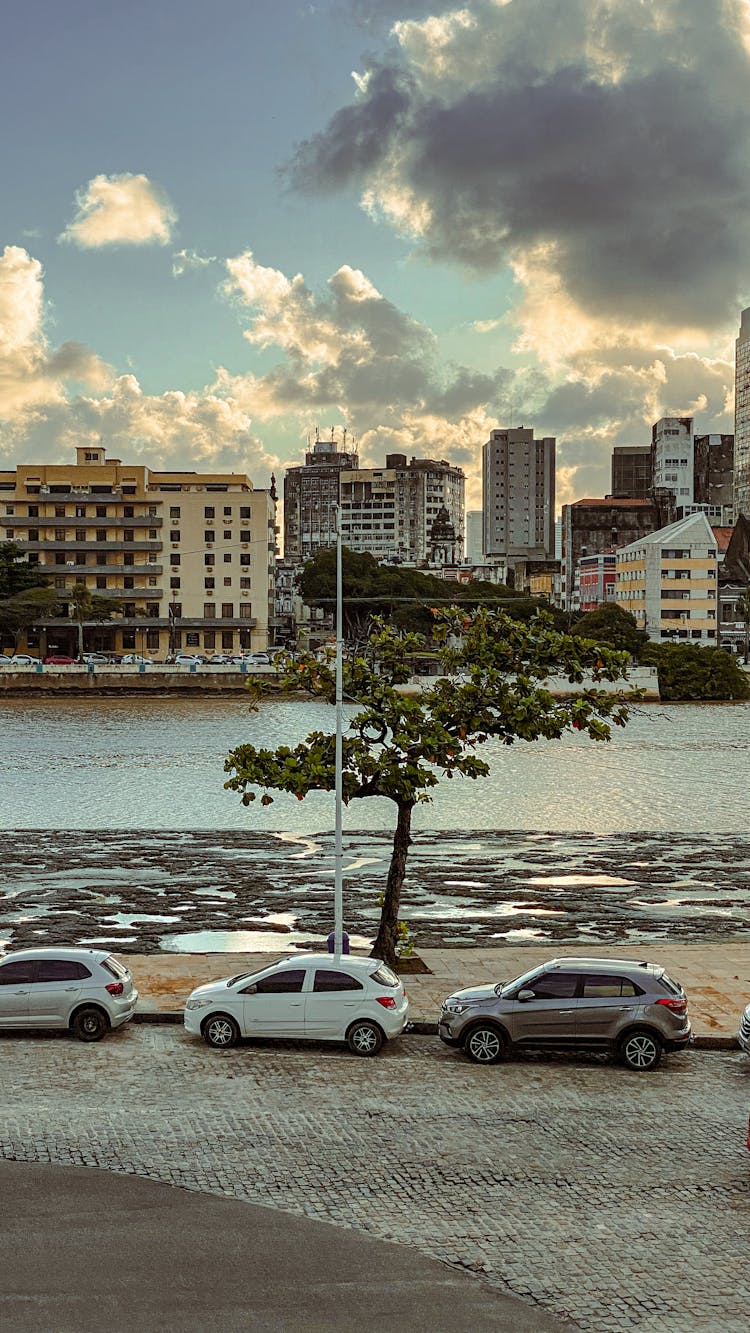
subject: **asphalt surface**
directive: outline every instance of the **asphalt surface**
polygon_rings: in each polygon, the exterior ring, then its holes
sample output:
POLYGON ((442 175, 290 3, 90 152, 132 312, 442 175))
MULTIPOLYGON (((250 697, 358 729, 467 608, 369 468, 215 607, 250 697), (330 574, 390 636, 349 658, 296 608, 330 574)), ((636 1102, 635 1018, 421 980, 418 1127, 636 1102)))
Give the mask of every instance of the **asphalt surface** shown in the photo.
POLYGON ((0 1286, 0 1327, 4 1333, 85 1333, 123 1327, 131 1333, 203 1333, 208 1327, 221 1333, 259 1329, 267 1333, 312 1333, 354 1329, 381 1333, 392 1327, 435 1333, 550 1333, 568 1327, 546 1314, 405 1247, 384 1243, 343 1227, 284 1214, 268 1208, 93 1169, 1 1161, 3 1277, 0 1286))

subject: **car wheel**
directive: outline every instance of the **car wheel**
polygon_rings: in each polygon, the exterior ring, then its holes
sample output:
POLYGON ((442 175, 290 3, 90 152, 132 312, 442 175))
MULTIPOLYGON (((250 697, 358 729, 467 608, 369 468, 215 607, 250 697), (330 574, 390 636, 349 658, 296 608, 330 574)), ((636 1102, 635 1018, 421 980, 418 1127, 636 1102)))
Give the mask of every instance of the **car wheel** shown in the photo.
POLYGON ((506 1055, 507 1043, 503 1035, 493 1025, 483 1025, 473 1028, 466 1038, 464 1044, 464 1050, 468 1057, 477 1063, 492 1064, 497 1063, 506 1055))
POLYGON ((239 1028, 234 1019, 224 1014, 217 1014, 207 1019, 202 1026, 202 1034, 207 1044, 215 1049, 228 1049, 236 1045, 240 1036, 239 1028))
POLYGON ((620 1047, 620 1054, 623 1064, 628 1068, 637 1072, 647 1072, 656 1068, 660 1062, 663 1049, 659 1038, 647 1030, 638 1030, 630 1033, 625 1037, 620 1047))
POLYGON ((354 1053, 361 1056, 375 1056, 380 1050, 383 1043, 383 1034, 379 1027, 374 1022, 363 1020, 352 1025, 347 1034, 347 1042, 350 1050, 354 1053))
POLYGON ((109 1030, 110 1024, 104 1012, 98 1008, 92 1006, 81 1009, 75 1014, 71 1026, 74 1033, 79 1040, 90 1042, 98 1041, 104 1037, 109 1030))

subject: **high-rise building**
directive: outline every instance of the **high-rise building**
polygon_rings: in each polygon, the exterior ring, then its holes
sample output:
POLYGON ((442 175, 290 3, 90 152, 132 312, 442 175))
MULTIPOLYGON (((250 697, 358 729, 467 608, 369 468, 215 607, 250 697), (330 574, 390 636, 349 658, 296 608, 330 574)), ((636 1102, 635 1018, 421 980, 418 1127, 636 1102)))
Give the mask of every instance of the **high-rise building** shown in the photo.
POLYGON ((519 560, 548 559, 554 557, 555 459, 556 442, 554 436, 536 440, 532 429, 520 427, 493 430, 483 449, 483 547, 485 560, 513 565, 519 560))
POLYGON ((0 474, 0 540, 16 542, 27 560, 43 568, 57 594, 60 611, 41 622, 40 651, 77 653, 77 631, 69 595, 77 583, 117 603, 122 611, 111 620, 85 624, 85 645, 87 649, 163 657, 180 648, 211 652, 266 648, 273 609, 275 553, 275 493, 256 489, 245 474, 162 472, 107 457, 103 445, 78 447, 76 464, 24 464, 0 474))
POLYGON ((650 446, 614 446, 611 463, 611 495, 615 498, 647 498, 652 485, 652 451, 650 446))
POLYGON ((742 311, 739 335, 736 341, 735 384, 734 476, 734 513, 736 519, 741 513, 750 516, 750 307, 742 311))
POLYGON ((284 557, 300 563, 306 562, 319 550, 335 544, 336 540, 338 507, 340 502, 339 477, 342 471, 358 468, 357 452, 347 448, 345 434, 341 447, 334 438, 327 440, 316 439, 311 450, 306 453, 304 465, 291 467, 286 470, 284 482, 284 557))
POLYGON ((463 556, 465 476, 462 470, 444 461, 414 458, 401 454, 388 454, 383 468, 359 468, 340 470, 339 479, 343 543, 354 551, 369 553, 381 560, 421 565, 435 559, 436 563, 459 563, 463 556))
POLYGON ((710 522, 731 523, 734 485, 734 435, 713 433, 694 437, 694 474, 693 505, 702 507, 710 522))
POLYGON ((715 644, 717 635, 717 577, 718 569, 716 540, 705 514, 695 513, 639 539, 617 551, 616 597, 619 605, 634 615, 639 627, 645 629, 653 641, 662 642, 676 639, 715 644))
POLYGON ((612 552, 640 537, 654 531, 674 518, 674 497, 670 492, 660 491, 650 499, 616 499, 611 497, 583 499, 562 508, 562 599, 565 610, 577 609, 577 586, 576 575, 582 557, 612 552))
POLYGON ((693 505, 694 500, 694 472, 693 417, 669 417, 660 418, 652 427, 652 487, 670 490, 674 494, 677 506, 693 505))
POLYGON ((473 566, 481 566, 484 562, 482 542, 483 538, 483 517, 482 510, 472 510, 466 512, 466 557, 467 563, 473 566))

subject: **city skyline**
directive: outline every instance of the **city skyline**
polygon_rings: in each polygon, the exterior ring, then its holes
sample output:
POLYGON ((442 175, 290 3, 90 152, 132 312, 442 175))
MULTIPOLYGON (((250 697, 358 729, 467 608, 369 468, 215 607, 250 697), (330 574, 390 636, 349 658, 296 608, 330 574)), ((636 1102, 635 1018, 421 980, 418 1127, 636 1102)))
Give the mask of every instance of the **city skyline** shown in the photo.
POLYGON ((368 6, 360 0, 329 0, 317 6, 224 0, 209 15, 193 1, 104 12, 90 0, 72 0, 63 13, 41 0, 8 10, 0 97, 14 133, 6 146, 0 237, 0 465, 66 459, 72 445, 103 439, 108 451, 156 467, 247 471, 257 485, 303 458, 308 433, 349 428, 364 466, 378 465, 389 452, 446 459, 466 472, 468 508, 481 501, 481 450, 493 428, 524 425, 557 439, 557 503, 607 493, 613 445, 646 445, 653 422, 663 415, 694 416, 700 433, 733 431, 734 340, 750 291, 750 164, 743 88, 750 72, 750 4, 738 0, 716 7, 694 0, 553 5, 547 0, 473 0, 461 7, 415 0, 368 6))

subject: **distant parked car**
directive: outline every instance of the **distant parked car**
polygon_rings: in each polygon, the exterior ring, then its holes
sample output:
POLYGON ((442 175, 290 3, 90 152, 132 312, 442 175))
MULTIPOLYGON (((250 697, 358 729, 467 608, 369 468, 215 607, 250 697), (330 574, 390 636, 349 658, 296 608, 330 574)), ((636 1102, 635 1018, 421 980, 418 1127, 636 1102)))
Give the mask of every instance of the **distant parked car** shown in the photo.
POLYGON ((74 664, 76 659, 67 655, 59 654, 45 656, 44 663, 46 665, 69 665, 74 664))
POLYGON ((41 663, 39 658, 28 654, 15 654, 10 658, 11 665, 18 666, 23 666, 40 665, 41 663))
POLYGON ((750 1054, 750 1004, 744 1010, 740 1022, 738 1036, 738 1041, 740 1046, 746 1053, 750 1054))
POLYGON ((9 656, 4 654, 0 654, 0 667, 5 666, 10 666, 12 662, 12 658, 9 656))
POLYGON ((0 959, 0 1028, 48 1028, 69 1029, 80 1039, 87 1042, 96 1041, 131 1018, 139 996, 129 970, 105 950, 49 946, 16 951, 0 959))
POLYGON ((258 651, 243 655, 245 662, 249 665, 272 665, 271 658, 268 652, 258 651))
POLYGON ((202 656, 197 654, 177 653, 173 660, 173 664, 180 666, 201 665, 204 660, 202 656))
POLYGON ((437 1033, 446 1044, 459 1047, 477 1063, 494 1064, 516 1050, 548 1047, 598 1049, 609 1052, 633 1071, 647 1072, 657 1067, 663 1052, 684 1049, 692 1040, 685 993, 659 965, 606 958, 569 957, 551 960, 506 983, 472 986, 452 994, 442 1005, 437 1033))
POLYGON ((305 954, 292 957, 252 973, 243 973, 198 987, 187 999, 183 1020, 188 1033, 202 1036, 208 1045, 222 1050, 235 1045, 240 1037, 305 1038, 346 1042, 355 1055, 374 1056, 386 1040, 399 1036, 406 1025, 410 1006, 400 978, 378 959, 305 954))
POLYGON ((116 660, 114 656, 105 652, 95 652, 91 653, 84 653, 81 660, 86 664, 110 664, 116 660))
POLYGON ((125 665, 153 665, 153 661, 151 658, 142 656, 138 654, 127 654, 120 659, 120 664, 125 665))
POLYGON ((241 660, 231 655, 221 654, 216 654, 205 660, 205 664, 209 666, 215 666, 234 665, 241 660))

